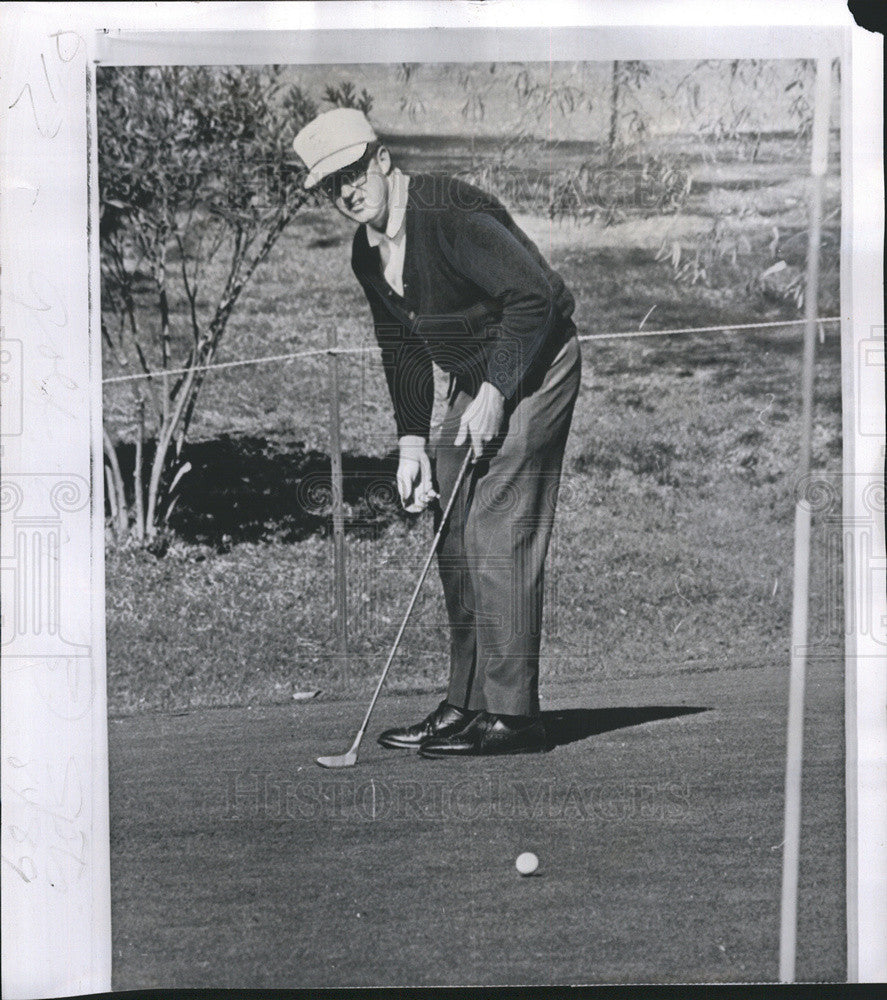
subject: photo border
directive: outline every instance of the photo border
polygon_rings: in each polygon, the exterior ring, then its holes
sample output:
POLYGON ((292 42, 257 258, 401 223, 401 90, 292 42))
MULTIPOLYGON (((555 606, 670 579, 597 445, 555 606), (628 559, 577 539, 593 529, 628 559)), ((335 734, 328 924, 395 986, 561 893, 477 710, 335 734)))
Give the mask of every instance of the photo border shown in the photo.
MULTIPOLYGON (((842 60, 842 358, 846 615, 858 622, 862 522, 873 560, 884 559, 883 527, 874 530, 866 490, 883 483, 883 298, 881 280, 883 213, 874 207, 871 191, 883 192, 880 110, 870 105, 882 72, 878 40, 851 26, 842 5, 750 4, 721 11, 709 3, 545 3, 543 26, 532 4, 171 4, 3 4, 2 144, 0 320, 4 342, 3 471, 3 570, 10 570, 9 542, 17 514, 7 484, 23 488, 30 518, 53 518, 70 586, 59 607, 66 647, 4 657, 2 715, 3 839, 55 805, 64 809, 60 833, 42 821, 31 861, 39 871, 57 871, 69 884, 61 894, 45 878, 23 879, 20 858, 4 855, 2 904, 4 996, 75 994, 110 989, 111 963, 104 620, 104 514, 103 503, 95 66, 165 63, 326 62, 457 61, 547 59, 815 57, 827 49, 842 60)), ((846 634, 848 980, 887 981, 887 849, 878 834, 887 824, 887 732, 882 639, 874 629, 846 634)), ((12 607, 10 571, 3 573, 3 607, 12 607)), ((877 591, 872 621, 883 623, 884 595, 877 591)))

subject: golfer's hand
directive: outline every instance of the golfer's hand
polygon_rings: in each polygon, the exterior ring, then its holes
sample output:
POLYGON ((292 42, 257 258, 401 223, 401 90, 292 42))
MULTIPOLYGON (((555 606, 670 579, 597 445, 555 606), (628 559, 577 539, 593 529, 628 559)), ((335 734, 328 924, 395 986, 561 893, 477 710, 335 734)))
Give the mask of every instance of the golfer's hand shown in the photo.
POLYGON ((399 439, 400 457, 397 473, 397 486, 402 503, 407 512, 416 513, 423 511, 438 494, 433 490, 431 463, 426 450, 424 438, 408 435, 399 439))
POLYGON ((483 382, 475 399, 471 402, 462 415, 459 430, 454 442, 455 446, 459 446, 470 439, 473 460, 478 461, 482 456, 488 444, 499 432, 503 423, 505 400, 501 392, 489 382, 483 382))

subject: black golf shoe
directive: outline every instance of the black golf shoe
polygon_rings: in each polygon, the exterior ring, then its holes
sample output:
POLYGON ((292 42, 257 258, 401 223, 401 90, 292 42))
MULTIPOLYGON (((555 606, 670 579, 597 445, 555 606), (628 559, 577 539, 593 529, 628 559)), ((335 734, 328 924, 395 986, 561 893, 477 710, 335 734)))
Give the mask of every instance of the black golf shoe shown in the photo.
POLYGON ((458 732, 471 722, 478 713, 456 707, 444 700, 426 717, 420 722, 410 726, 388 729, 379 735, 377 742, 386 748, 403 749, 417 749, 427 740, 434 737, 444 737, 458 732))
POLYGON ((482 756, 542 752, 550 749, 542 720, 538 717, 517 718, 513 717, 503 717, 480 711, 471 722, 459 732, 429 738, 421 744, 419 752, 421 756, 429 758, 442 758, 458 756, 482 756))

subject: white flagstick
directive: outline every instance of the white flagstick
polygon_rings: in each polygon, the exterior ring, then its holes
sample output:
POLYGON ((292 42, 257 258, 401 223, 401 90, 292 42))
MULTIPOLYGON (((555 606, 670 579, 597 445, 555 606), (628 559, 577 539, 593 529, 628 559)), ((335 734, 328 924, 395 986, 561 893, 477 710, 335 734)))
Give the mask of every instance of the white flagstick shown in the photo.
MULTIPOLYGON (((801 786, 803 747, 804 695, 808 630, 808 606, 811 516, 810 506, 798 497, 795 508, 794 565, 785 787, 785 815, 781 907, 779 978, 781 982, 795 982, 798 882, 800 848, 801 786)), ((815 101, 812 139, 808 245, 805 302, 805 329, 803 354, 800 483, 809 475, 811 463, 814 368, 814 356, 817 322, 823 179, 827 169, 828 156, 831 59, 819 58, 816 65, 815 101)))

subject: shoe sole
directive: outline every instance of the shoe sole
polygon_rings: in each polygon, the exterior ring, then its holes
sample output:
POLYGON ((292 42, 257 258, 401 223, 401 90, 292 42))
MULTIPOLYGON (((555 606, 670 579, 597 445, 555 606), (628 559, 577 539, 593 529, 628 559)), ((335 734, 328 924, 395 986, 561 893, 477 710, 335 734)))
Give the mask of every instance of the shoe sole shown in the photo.
POLYGON ((421 742, 413 743, 403 743, 392 741, 384 741, 381 739, 377 739, 377 743, 381 746, 388 749, 417 750, 421 747, 421 742))
POLYGON ((421 748, 419 750, 419 755, 427 759, 441 759, 461 757, 484 757, 505 756, 535 753, 544 753, 549 752, 552 748, 548 746, 534 747, 522 748, 491 752, 462 752, 432 751, 428 752, 421 748))
POLYGON ((399 742, 394 738, 385 739, 381 736, 377 738, 376 742, 381 746, 391 749, 396 749, 419 750, 424 742, 432 738, 436 738, 440 735, 446 735, 446 733, 425 737, 421 740, 417 742, 399 742))

